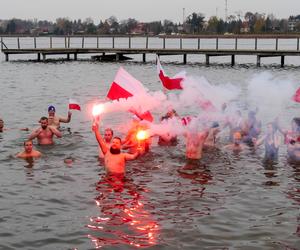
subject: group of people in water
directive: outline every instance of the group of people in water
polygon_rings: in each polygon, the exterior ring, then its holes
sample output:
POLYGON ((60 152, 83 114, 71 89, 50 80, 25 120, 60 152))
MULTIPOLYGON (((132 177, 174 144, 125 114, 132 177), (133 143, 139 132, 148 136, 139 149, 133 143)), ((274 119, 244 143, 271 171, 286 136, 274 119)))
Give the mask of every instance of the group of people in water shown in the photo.
MULTIPOLYGON (((282 134, 287 148, 288 156, 292 159, 297 161, 300 160, 300 118, 292 118, 291 130, 283 130, 279 125, 278 121, 276 120, 267 124, 266 131, 262 136, 262 123, 256 117, 258 110, 248 112, 248 118, 243 117, 241 111, 237 110, 234 115, 224 115, 221 121, 209 121, 210 124, 195 130, 189 129, 188 125, 196 118, 188 117, 180 118, 175 109, 170 109, 165 115, 161 117, 161 123, 174 119, 179 121, 186 128, 182 134, 185 139, 186 145, 186 158, 192 162, 199 162, 205 148, 221 148, 235 152, 240 152, 249 147, 256 148, 264 144, 265 152, 265 160, 277 161, 282 134), (219 141, 220 132, 227 128, 229 129, 229 144, 222 146, 219 141)), ((100 116, 93 120, 92 130, 99 145, 99 158, 104 160, 103 163, 108 174, 124 175, 126 162, 128 160, 132 160, 148 152, 151 146, 153 137, 158 135, 158 146, 176 146, 178 142, 178 135, 166 132, 152 135, 138 140, 137 133, 142 130, 149 130, 149 122, 145 122, 139 116, 134 116, 131 127, 124 140, 116 136, 111 128, 106 128, 102 137, 100 130, 100 116)), ((48 117, 44 116, 39 119, 40 127, 33 130, 24 143, 24 150, 16 155, 18 158, 36 158, 41 156, 40 152, 34 149, 32 140, 37 139, 38 145, 50 145, 54 143, 53 138, 55 136, 61 139, 60 123, 69 123, 73 114, 69 111, 67 117, 60 117, 55 115, 55 106, 48 106, 48 117)), ((3 119, 0 118, 0 133, 6 130, 3 119)), ((225 106, 223 111, 227 108, 225 106)))

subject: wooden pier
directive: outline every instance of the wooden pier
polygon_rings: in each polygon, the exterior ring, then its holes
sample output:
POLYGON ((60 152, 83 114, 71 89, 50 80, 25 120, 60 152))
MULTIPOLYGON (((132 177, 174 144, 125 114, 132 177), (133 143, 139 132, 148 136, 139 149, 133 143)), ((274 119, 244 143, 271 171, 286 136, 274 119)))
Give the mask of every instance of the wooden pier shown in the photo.
POLYGON ((300 35, 296 36, 253 36, 248 35, 246 36, 225 35, 221 36, 158 36, 154 37, 142 36, 78 36, 56 37, 51 36, 47 37, 1 37, 1 50, 5 55, 5 60, 9 62, 9 56, 15 54, 35 54, 37 61, 46 60, 49 55, 65 55, 65 60, 78 60, 78 55, 85 54, 95 54, 101 56, 94 56, 94 58, 105 58, 106 55, 116 61, 121 60, 126 55, 142 54, 142 61, 146 62, 146 54, 169 55, 181 55, 183 59, 183 63, 186 64, 188 55, 196 55, 200 54, 205 55, 205 63, 209 66, 211 57, 226 56, 230 57, 231 65, 235 66, 235 57, 241 55, 247 55, 256 56, 257 67, 261 65, 261 58, 268 57, 279 57, 281 67, 284 67, 286 56, 300 56, 299 41, 300 35))

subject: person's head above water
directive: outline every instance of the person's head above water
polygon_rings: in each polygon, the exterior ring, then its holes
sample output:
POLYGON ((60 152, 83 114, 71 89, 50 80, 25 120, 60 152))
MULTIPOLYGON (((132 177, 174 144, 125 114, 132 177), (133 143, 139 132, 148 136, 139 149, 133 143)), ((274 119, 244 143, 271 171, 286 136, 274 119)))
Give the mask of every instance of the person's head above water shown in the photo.
POLYGON ((56 110, 54 106, 50 105, 48 108, 48 113, 49 115, 53 115, 54 116, 56 110))
POLYGON ((4 126, 4 122, 2 118, 0 118, 0 131, 2 131, 4 126))
POLYGON ((233 140, 235 144, 239 144, 242 138, 242 136, 240 132, 235 132, 233 135, 233 140))

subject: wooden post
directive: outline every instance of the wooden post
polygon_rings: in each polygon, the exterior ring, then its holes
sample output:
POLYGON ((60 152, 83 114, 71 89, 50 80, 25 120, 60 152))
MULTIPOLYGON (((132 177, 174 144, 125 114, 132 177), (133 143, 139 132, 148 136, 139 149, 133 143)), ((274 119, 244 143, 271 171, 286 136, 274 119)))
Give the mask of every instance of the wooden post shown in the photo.
POLYGON ((257 36, 255 39, 255 50, 257 50, 257 36))
POLYGON ((5 61, 9 61, 9 54, 7 53, 5 53, 5 61))
POLYGON ((115 40, 113 35, 112 40, 112 48, 115 48, 115 40))
POLYGON ((34 47, 36 50, 36 44, 37 46, 36 41, 36 37, 34 37, 34 47))
POLYGON ((97 48, 99 48, 99 37, 97 35, 97 48))
POLYGON ((200 48, 200 38, 198 38, 198 51, 200 48))
POLYGON ((70 59, 70 55, 71 54, 67 53, 67 58, 68 62, 70 59))
POLYGON ((147 35, 146 40, 146 49, 148 49, 149 41, 149 37, 147 35))
POLYGON ((233 67, 235 64, 235 55, 233 55, 235 54, 231 55, 231 66, 233 67))
POLYGON ((145 64, 146 60, 146 53, 143 53, 143 61, 145 64))
POLYGON ((205 55, 206 59, 206 65, 207 65, 211 64, 209 62, 209 55, 207 54, 205 55))
POLYGON ((235 38, 235 50, 237 50, 238 46, 238 40, 239 39, 235 38))
POLYGON ((84 48, 84 35, 82 38, 82 48, 84 48))
POLYGON ((299 50, 299 36, 297 39, 297 50, 299 50))
POLYGON ((3 49, 3 37, 1 37, 1 52, 3 49))
POLYGON ((70 48, 70 35, 68 38, 68 48, 70 48))
POLYGON ((129 36, 129 42, 128 40, 129 43, 128 45, 130 50, 131 46, 131 36, 129 36))
POLYGON ((40 61, 41 57, 40 58, 40 53, 38 53, 37 56, 37 61, 40 61))
POLYGON ((20 41, 19 36, 17 39, 18 49, 20 49, 20 41))
POLYGON ((182 49, 182 38, 180 38, 180 49, 182 49))
POLYGON ((65 39, 65 48, 67 48, 67 37, 65 37, 64 41, 65 39))
POLYGON ((77 53, 74 53, 74 59, 76 62, 77 58, 77 53))
POLYGON ((283 69, 285 61, 285 56, 281 56, 281 66, 283 69))
POLYGON ((52 50, 52 36, 50 36, 50 47, 52 50))
POLYGON ((275 48, 276 52, 278 49, 278 38, 276 38, 276 43, 275 48))
POLYGON ((261 58, 258 54, 257 56, 257 67, 260 67, 261 65, 261 58))
POLYGON ((163 39, 163 49, 165 49, 165 36, 163 39))
POLYGON ((183 64, 186 64, 187 62, 187 54, 183 54, 183 64))
POLYGON ((216 50, 218 50, 218 49, 219 45, 218 47, 219 40, 220 39, 216 38, 216 50))

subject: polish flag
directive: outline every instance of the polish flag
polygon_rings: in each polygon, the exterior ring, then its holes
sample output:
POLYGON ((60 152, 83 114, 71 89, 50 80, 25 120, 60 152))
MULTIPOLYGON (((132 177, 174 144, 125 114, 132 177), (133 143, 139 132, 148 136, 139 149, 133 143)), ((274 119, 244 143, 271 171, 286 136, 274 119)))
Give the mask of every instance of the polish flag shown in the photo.
MULTIPOLYGON (((107 94, 107 97, 111 100, 118 100, 122 98, 126 99, 133 96, 141 94, 145 95, 146 94, 146 90, 141 82, 136 79, 125 70, 121 67, 120 67, 110 88, 107 94)), ((153 121, 153 117, 149 110, 143 113, 142 112, 138 112, 135 108, 133 108, 129 110, 129 111, 136 115, 140 120, 146 120, 151 122, 153 121)))
POLYGON ((295 93, 293 97, 291 98, 296 102, 300 102, 300 88, 298 88, 295 93))
POLYGON ((181 83, 184 79, 184 76, 180 77, 177 77, 171 78, 167 76, 162 68, 161 64, 160 63, 159 57, 157 55, 157 72, 162 83, 165 88, 169 90, 178 89, 183 89, 181 85, 181 83))
POLYGON ((123 98, 127 99, 127 98, 137 94, 142 93, 144 94, 146 91, 141 82, 140 82, 132 76, 126 71, 121 67, 120 67, 110 88, 107 94, 107 97, 111 100, 117 100, 123 98))
POLYGON ((78 101, 74 99, 69 99, 69 109, 72 110, 70 109, 74 110, 78 110, 81 111, 81 109, 80 105, 78 101))

